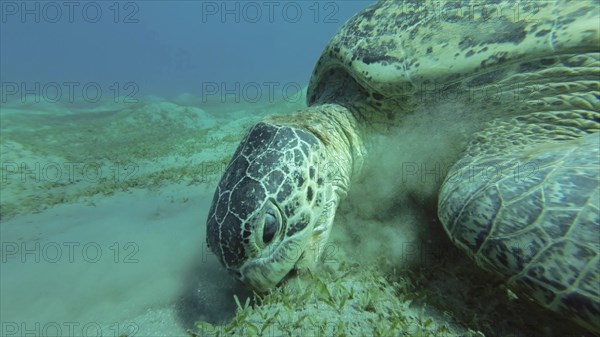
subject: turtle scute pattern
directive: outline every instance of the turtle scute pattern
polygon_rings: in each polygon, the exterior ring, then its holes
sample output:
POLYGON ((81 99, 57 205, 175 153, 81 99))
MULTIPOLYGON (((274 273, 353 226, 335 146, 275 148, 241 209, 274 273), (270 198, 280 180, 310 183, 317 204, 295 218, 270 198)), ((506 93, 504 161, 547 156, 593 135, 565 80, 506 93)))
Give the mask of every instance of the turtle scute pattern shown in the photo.
POLYGON ((326 48, 315 67, 308 92, 309 105, 335 102, 348 108, 364 128, 395 127, 403 124, 403 118, 427 104, 436 105, 440 101, 426 97, 427 91, 443 85, 457 92, 482 91, 499 87, 504 92, 493 99, 462 99, 463 106, 469 109, 468 118, 480 119, 482 127, 472 136, 463 156, 454 167, 441 188, 438 213, 450 237, 483 267, 505 275, 510 285, 550 309, 571 317, 593 331, 600 331, 600 225, 599 206, 600 89, 599 6, 594 1, 492 1, 480 3, 487 11, 473 12, 473 3, 468 1, 381 1, 370 6, 348 21, 326 48), (519 9, 521 18, 514 17, 519 9))
MULTIPOLYGON (((459 117, 477 120, 477 129, 465 136, 465 150, 440 188, 438 214, 451 239, 484 268, 505 276, 509 285, 548 308, 572 318, 593 331, 600 331, 600 211, 599 207, 600 125, 600 88, 599 7, 595 1, 492 1, 481 3, 487 10, 475 13, 472 1, 387 1, 372 4, 349 20, 333 38, 319 58, 308 87, 307 102, 313 112, 326 104, 331 106, 333 120, 351 119, 352 130, 344 129, 344 134, 358 141, 349 146, 338 144, 339 148, 352 150, 369 142, 369 133, 402 128, 407 115, 441 107, 440 99, 429 99, 425 94, 440 84, 459 92, 480 91, 500 87, 504 94, 494 99, 472 99, 463 95, 457 104, 444 106, 459 117), (512 15, 517 8, 524 17, 515 19, 512 15)), ((249 173, 243 170, 238 177, 224 177, 217 191, 209 222, 213 227, 211 246, 221 248, 222 261, 226 266, 237 267, 249 256, 241 244, 253 227, 250 214, 240 214, 230 204, 232 195, 244 186, 235 184, 249 173)), ((239 154, 233 156, 245 168, 266 165, 268 170, 285 170, 257 150, 261 143, 246 148, 257 156, 251 160, 239 154)), ((325 136, 318 126, 294 123, 312 136, 325 136)), ((319 137, 318 145, 333 149, 339 140, 319 137)), ((263 181, 256 177, 251 185, 264 192, 263 181)), ((285 198, 274 197, 278 203, 296 199, 290 194, 285 198)), ((295 178, 285 171, 286 182, 295 178)), ((263 137, 270 147, 273 139, 263 137)), ((303 118, 301 114, 283 118, 303 118)), ((252 199, 252 192, 242 197, 252 199)))
MULTIPOLYGON (((311 203, 320 206, 322 196, 315 186, 321 181, 315 178, 314 169, 307 168, 308 172, 302 172, 304 162, 314 160, 315 151, 309 149, 317 143, 315 137, 304 131, 283 127, 269 127, 263 123, 258 123, 250 131, 238 148, 216 190, 207 222, 207 241, 210 248, 216 250, 216 254, 225 267, 235 268, 242 264, 247 257, 250 233, 257 229, 253 218, 269 199, 277 200, 287 217, 292 217, 302 205, 300 195, 309 195, 311 203)), ((305 211, 297 216, 303 219, 287 229, 286 235, 291 236, 310 221, 310 212, 305 211)))
POLYGON ((593 329, 598 329, 600 310, 600 188, 600 134, 593 133, 575 141, 544 148, 534 149, 520 160, 506 161, 496 158, 484 158, 464 157, 447 177, 448 181, 463 179, 461 184, 445 183, 440 194, 439 215, 449 234, 456 244, 464 249, 481 266, 507 276, 509 285, 528 295, 547 308, 567 315, 585 325, 592 324, 593 329))
MULTIPOLYGON (((586 62, 585 53, 598 53, 598 36, 597 21, 599 6, 592 1, 494 1, 473 3, 469 1, 389 1, 378 2, 366 8, 348 21, 332 39, 317 62, 310 81, 307 96, 309 105, 324 103, 339 103, 351 109, 356 118, 364 124, 396 126, 402 123, 402 117, 423 103, 432 104, 439 95, 428 96, 429 92, 444 90, 455 92, 469 92, 493 84, 502 86, 508 100, 479 102, 486 113, 498 111, 498 115, 504 114, 500 106, 507 110, 514 108, 512 92, 536 89, 527 84, 542 84, 544 90, 550 89, 549 81, 544 79, 548 76, 557 77, 575 74, 568 68, 576 65, 555 68, 555 64, 572 55, 572 62, 586 62), (555 74, 534 74, 547 67, 555 74)), ((591 78, 586 75, 587 81, 578 85, 587 87, 582 92, 590 92, 591 78)), ((518 106, 525 111, 511 113, 532 112, 526 107, 518 106)), ((593 64, 588 64, 589 71, 594 72, 593 64)), ((558 90, 565 90, 565 84, 558 86, 558 90)), ((598 99, 583 97, 588 102, 598 99)))

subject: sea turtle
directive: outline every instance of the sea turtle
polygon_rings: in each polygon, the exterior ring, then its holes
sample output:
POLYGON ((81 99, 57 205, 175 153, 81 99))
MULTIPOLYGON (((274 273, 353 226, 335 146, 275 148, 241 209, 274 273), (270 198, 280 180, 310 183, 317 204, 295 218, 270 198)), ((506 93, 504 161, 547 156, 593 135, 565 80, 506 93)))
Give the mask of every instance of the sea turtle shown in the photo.
POLYGON ((504 0, 473 4, 468 1, 380 1, 369 6, 350 19, 332 39, 317 62, 307 90, 307 108, 297 113, 267 117, 252 127, 238 147, 217 188, 207 221, 207 244, 223 265, 242 281, 260 292, 275 286, 296 269, 314 267, 329 236, 337 206, 367 164, 380 160, 370 156, 372 139, 378 135, 399 134, 411 128, 411 116, 434 113, 445 123, 460 121, 466 125, 452 146, 460 148, 444 180, 438 183, 438 216, 450 238, 483 268, 504 275, 510 288, 594 331, 600 331, 600 173, 600 90, 599 5, 594 1, 510 1, 504 0))

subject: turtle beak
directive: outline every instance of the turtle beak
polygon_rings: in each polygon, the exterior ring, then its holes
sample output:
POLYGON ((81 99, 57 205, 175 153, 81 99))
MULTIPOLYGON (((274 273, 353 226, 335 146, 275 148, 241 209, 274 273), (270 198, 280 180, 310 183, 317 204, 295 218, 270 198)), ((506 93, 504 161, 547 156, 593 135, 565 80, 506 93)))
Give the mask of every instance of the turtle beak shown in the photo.
MULTIPOLYGON (((297 262, 294 266, 278 284, 278 286, 285 283, 286 282, 294 277, 298 274, 298 270, 297 265, 298 264, 297 262)), ((299 259, 299 261, 301 260, 303 256, 302 257, 303 253, 299 259)))
POLYGON ((264 263, 260 264, 254 264, 248 267, 243 267, 244 270, 240 274, 239 280, 248 285, 253 289, 261 292, 265 292, 281 284, 288 279, 296 275, 298 261, 300 261, 303 256, 301 253, 300 257, 292 267, 287 272, 278 268, 274 268, 273 264, 264 263), (279 277, 278 275, 283 275, 279 277))
POLYGON ((227 268, 227 271, 236 279, 240 281, 242 281, 242 276, 240 272, 236 269, 231 268, 227 268))

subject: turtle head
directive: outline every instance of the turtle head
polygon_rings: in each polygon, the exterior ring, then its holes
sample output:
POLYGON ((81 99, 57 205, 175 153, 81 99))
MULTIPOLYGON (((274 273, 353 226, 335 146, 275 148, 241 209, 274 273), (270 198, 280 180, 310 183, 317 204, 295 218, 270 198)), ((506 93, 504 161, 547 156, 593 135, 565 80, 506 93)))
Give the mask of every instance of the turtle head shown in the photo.
POLYGON ((207 242, 210 249, 233 275, 256 290, 265 291, 275 286, 294 270, 314 267, 328 238, 339 199, 334 187, 320 163, 326 158, 321 141, 313 133, 297 128, 260 122, 253 127, 239 145, 216 190, 207 221, 207 242))

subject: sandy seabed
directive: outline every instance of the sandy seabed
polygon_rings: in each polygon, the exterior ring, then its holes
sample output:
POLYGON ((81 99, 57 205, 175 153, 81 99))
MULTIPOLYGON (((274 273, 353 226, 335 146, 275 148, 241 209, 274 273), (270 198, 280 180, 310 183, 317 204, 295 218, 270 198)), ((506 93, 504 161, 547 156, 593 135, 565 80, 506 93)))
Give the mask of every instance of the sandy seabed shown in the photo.
POLYGON ((146 102, 124 106, 96 105, 92 108, 9 104, 2 109, 0 221, 1 256, 0 289, 1 336, 148 336, 231 335, 298 336, 319 335, 520 336, 541 335, 586 335, 561 319, 546 314, 513 297, 492 278, 480 275, 459 252, 405 265, 394 239, 423 240, 438 249, 448 244, 447 239, 434 239, 442 227, 426 211, 393 215, 387 221, 356 217, 351 202, 341 205, 331 241, 340 247, 334 265, 324 269, 322 274, 304 276, 266 296, 244 303, 252 295, 225 272, 205 245, 205 222, 216 184, 246 128, 270 113, 292 112, 302 107, 304 102, 281 102, 222 108, 215 106, 201 108, 193 102, 149 98, 146 102))
POLYGON ((205 222, 216 184, 245 127, 260 118, 260 114, 243 108, 211 114, 197 107, 151 98, 144 103, 118 106, 111 104, 72 108, 40 103, 36 105, 9 104, 2 109, 2 180, 0 234, 1 239, 0 308, 2 324, 0 335, 79 336, 100 335, 107 336, 180 336, 200 318, 215 323, 231 319, 236 312, 232 292, 245 293, 220 266, 205 244, 205 222))

